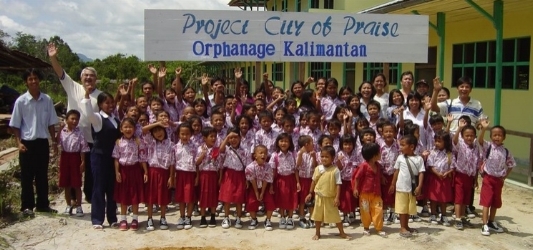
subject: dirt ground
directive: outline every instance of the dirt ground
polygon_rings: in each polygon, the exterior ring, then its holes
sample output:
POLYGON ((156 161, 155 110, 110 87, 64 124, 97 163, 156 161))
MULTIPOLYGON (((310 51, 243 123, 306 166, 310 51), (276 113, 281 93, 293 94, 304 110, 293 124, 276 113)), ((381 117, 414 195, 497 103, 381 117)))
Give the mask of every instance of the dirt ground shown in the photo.
MULTIPOLYGON (((478 216, 472 221, 478 228, 459 231, 451 227, 430 225, 425 217, 423 222, 411 223, 411 227, 416 228, 420 231, 419 235, 408 239, 401 238, 398 233, 399 225, 385 226, 385 231, 391 235, 385 239, 376 235, 362 236, 362 227, 356 223, 345 230, 353 239, 345 240, 336 237, 337 230, 333 228, 322 228, 322 239, 315 241, 311 240, 315 229, 303 229, 297 228, 291 231, 277 229, 278 218, 274 218, 274 231, 268 232, 261 228, 251 231, 247 229, 249 218, 244 219, 244 229, 233 228, 225 230, 220 227, 221 218, 217 218, 218 224, 216 228, 198 228, 200 217, 193 217, 194 228, 187 230, 176 230, 174 226, 180 213, 173 208, 167 216, 172 229, 163 231, 159 230, 148 232, 144 230, 146 217, 144 211, 140 216, 140 228, 137 232, 129 231, 124 232, 106 227, 103 231, 92 230, 89 213, 82 218, 61 215, 51 216, 39 214, 33 219, 18 223, 0 230, 0 249, 141 249, 146 250, 205 249, 327 249, 347 249, 356 247, 366 249, 384 249, 388 248, 407 249, 533 249, 533 191, 506 184, 503 191, 504 205, 498 212, 496 219, 505 229, 505 233, 493 234, 488 238, 480 234, 481 220, 478 216)), ((65 206, 62 198, 55 201, 55 208, 62 212, 65 206)), ((84 212, 90 212, 90 204, 83 204, 84 212)), ((155 224, 158 225, 158 216, 154 216, 155 224)), ((259 218, 260 222, 265 218, 259 218)))

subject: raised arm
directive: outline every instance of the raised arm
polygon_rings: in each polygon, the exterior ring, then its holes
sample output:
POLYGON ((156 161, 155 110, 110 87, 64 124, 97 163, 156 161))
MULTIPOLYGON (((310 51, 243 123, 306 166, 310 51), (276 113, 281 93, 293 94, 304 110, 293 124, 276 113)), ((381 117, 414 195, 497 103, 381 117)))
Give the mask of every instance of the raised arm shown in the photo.
POLYGON ((466 125, 466 122, 464 120, 460 120, 458 123, 458 129, 454 135, 452 142, 454 146, 458 144, 459 140, 459 135, 461 134, 462 130, 466 125))
MULTIPOLYGON (((235 98, 240 100, 242 95, 246 95, 246 93, 241 93, 240 91, 242 75, 242 72, 240 67, 239 67, 234 70, 235 80, 235 98)), ((241 103, 241 105, 243 104, 245 103, 241 103)))
POLYGON ((93 91, 93 87, 89 85, 85 85, 85 95, 83 100, 81 100, 80 105, 81 111, 86 115, 93 128, 95 132, 99 132, 102 128, 102 118, 99 114, 94 111, 92 106, 91 101, 89 94, 93 91))
POLYGON ((182 90, 183 88, 181 80, 181 75, 182 69, 181 67, 177 67, 175 71, 175 78, 174 82, 175 86, 174 86, 176 93, 177 98, 179 103, 181 103, 183 99, 182 90))
POLYGON ((158 97, 164 98, 165 81, 166 75, 166 71, 167 71, 166 67, 162 66, 159 68, 158 77, 158 81, 156 87, 156 93, 160 96, 158 97))
MULTIPOLYGON (((205 101, 208 106, 210 105, 209 94, 209 89, 208 82, 209 84, 209 79, 208 75, 204 73, 201 80, 202 90, 204 98, 205 101)), ((214 93, 214 98, 216 98, 216 93, 214 93)))
POLYGON ((64 70, 63 69, 58 60, 57 55, 58 51, 56 46, 54 43, 50 43, 48 46, 48 54, 50 58, 51 63, 54 70, 54 71, 59 78, 62 78, 64 70))
POLYGON ((431 110, 435 112, 440 113, 440 108, 438 105, 438 94, 442 88, 442 82, 439 77, 437 77, 433 79, 433 91, 431 99, 431 110))
POLYGON ((481 147, 483 147, 484 143, 484 136, 485 132, 487 129, 490 123, 489 121, 485 119, 486 120, 482 120, 480 123, 482 127, 481 131, 478 137, 478 142, 481 147))
POLYGON ((149 64, 148 67, 149 70, 152 75, 152 80, 154 84, 155 88, 157 88, 158 80, 158 71, 156 67, 152 64, 149 64))

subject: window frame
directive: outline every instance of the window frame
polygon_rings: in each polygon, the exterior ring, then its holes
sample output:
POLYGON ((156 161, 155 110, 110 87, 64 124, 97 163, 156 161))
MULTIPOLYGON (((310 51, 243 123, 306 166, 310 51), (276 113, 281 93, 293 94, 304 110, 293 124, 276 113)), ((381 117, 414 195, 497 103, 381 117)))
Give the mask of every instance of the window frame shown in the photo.
POLYGON ((325 79, 331 78, 331 62, 311 62, 310 65, 310 75, 317 81, 318 78, 322 77, 327 78, 325 79))
MULTIPOLYGON (((363 70, 363 75, 364 75, 366 79, 364 80, 371 82, 376 74, 381 73, 383 73, 384 67, 384 63, 364 63, 363 70)), ((392 82, 394 85, 398 84, 401 78, 401 63, 388 63, 389 65, 389 69, 387 83, 390 86, 392 82)))
POLYGON ((272 76, 271 78, 273 82, 282 82, 284 79, 284 65, 281 61, 281 63, 272 63, 271 70, 272 68, 272 76), (281 70, 279 69, 280 67, 281 69, 281 70))

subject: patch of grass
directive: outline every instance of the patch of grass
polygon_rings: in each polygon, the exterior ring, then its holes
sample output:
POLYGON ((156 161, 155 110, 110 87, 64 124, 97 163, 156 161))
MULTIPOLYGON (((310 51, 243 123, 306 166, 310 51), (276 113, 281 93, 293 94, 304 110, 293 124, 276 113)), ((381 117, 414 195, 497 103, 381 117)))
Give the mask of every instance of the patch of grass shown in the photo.
POLYGON ((18 212, 20 209, 20 199, 21 201, 20 192, 21 192, 20 185, 20 166, 19 165, 15 166, 12 166, 7 170, 0 173, 0 229, 18 220, 18 212))
POLYGON ((6 150, 6 149, 14 147, 18 147, 18 145, 14 136, 6 135, 1 137, 0 138, 0 151, 6 150))

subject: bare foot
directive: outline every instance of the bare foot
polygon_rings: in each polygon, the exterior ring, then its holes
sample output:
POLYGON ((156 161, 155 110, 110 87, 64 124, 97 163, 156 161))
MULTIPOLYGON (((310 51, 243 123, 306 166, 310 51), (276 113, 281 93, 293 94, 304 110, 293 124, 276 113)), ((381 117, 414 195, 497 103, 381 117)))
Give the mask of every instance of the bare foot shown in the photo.
POLYGON ((312 240, 319 240, 320 239, 320 235, 314 235, 312 238, 312 240))
POLYGON ((342 234, 339 234, 339 237, 346 239, 351 239, 351 236, 348 235, 344 233, 340 233, 342 234))

